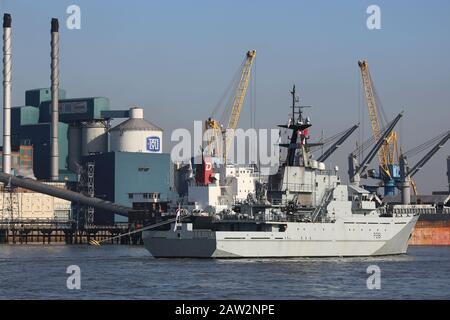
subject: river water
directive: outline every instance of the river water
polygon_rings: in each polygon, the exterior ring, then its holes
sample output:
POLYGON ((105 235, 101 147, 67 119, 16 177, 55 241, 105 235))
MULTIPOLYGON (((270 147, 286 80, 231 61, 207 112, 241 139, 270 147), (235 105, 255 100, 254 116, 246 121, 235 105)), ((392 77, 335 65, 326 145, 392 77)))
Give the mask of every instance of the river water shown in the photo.
POLYGON ((209 260, 191 259, 154 259, 143 247, 106 245, 98 247, 85 245, 76 246, 38 245, 0 245, 0 299, 208 299, 433 299, 450 299, 450 247, 418 247, 410 246, 407 255, 370 258, 323 258, 209 260), (366 272, 369 266, 378 266, 380 271, 380 289, 367 289, 367 278, 372 275, 366 272), (72 276, 68 284, 77 284, 72 274, 66 273, 68 266, 77 265, 80 271, 80 289, 67 289, 67 278, 72 276))

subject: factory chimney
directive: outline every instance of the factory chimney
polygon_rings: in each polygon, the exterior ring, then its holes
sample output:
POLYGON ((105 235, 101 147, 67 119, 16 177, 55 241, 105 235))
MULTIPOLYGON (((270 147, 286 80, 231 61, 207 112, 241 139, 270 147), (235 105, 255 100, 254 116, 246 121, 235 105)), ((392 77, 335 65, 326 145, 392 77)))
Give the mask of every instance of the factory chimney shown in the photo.
POLYGON ((10 14, 5 13, 3 19, 3 28, 4 32, 3 37, 3 79, 4 77, 3 86, 3 160, 3 172, 9 174, 11 173, 11 68, 11 57, 12 53, 11 46, 11 23, 12 19, 10 14))
POLYGON ((59 99, 59 26, 58 19, 52 17, 51 24, 51 155, 50 174, 50 178, 53 182, 59 180, 59 161, 58 138, 59 106, 58 107, 59 99))

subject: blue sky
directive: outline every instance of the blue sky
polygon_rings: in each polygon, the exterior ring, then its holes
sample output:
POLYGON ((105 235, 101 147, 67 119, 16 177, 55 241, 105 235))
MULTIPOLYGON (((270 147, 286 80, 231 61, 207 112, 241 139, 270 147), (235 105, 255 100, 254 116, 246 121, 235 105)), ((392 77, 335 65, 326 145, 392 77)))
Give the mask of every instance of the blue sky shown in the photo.
MULTIPOLYGON (((449 128, 450 112, 450 46, 450 2, 445 0, 421 1, 231 1, 148 1, 10 0, 0 2, 1 11, 13 14, 13 105, 23 105, 25 89, 49 86, 49 30, 51 17, 59 17, 61 28, 61 86, 67 90, 68 97, 107 96, 113 107, 122 108, 138 105, 145 107, 146 118, 166 129, 166 142, 174 128, 192 128, 192 121, 207 118, 225 90, 247 50, 256 48, 256 125, 266 129, 285 121, 288 112, 290 87, 296 83, 303 103, 315 106, 307 111, 314 124, 312 135, 319 136, 322 128, 327 136, 342 130, 359 121, 363 121, 360 136, 370 132, 366 108, 362 100, 357 59, 368 58, 375 85, 386 112, 390 117, 405 109, 405 116, 398 128, 403 148, 408 149, 449 128), (65 29, 66 9, 71 3, 81 7, 81 30, 65 29), (366 9, 371 3, 381 7, 381 30, 368 30, 366 26, 366 9)), ((447 188, 445 160, 450 153, 449 144, 434 157, 416 178, 420 193, 447 188)), ((346 156, 354 145, 353 139, 332 158, 342 169, 342 175, 346 175, 346 156)), ((250 111, 246 103, 239 126, 246 128, 250 123, 250 111)))

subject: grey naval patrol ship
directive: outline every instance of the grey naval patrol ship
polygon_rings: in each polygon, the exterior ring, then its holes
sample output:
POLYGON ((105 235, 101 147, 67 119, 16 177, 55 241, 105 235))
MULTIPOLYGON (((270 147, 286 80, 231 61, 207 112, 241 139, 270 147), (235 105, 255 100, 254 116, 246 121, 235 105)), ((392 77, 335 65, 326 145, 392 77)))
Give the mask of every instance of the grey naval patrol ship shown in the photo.
POLYGON ((295 87, 291 93, 293 97, 292 116, 287 125, 279 126, 291 133, 289 143, 279 145, 287 149, 287 157, 276 173, 268 178, 267 183, 258 184, 256 194, 249 197, 248 201, 233 205, 233 210, 226 210, 219 213, 204 215, 191 214, 164 228, 143 231, 144 246, 154 257, 232 258, 307 257, 339 257, 393 255, 406 253, 409 239, 419 216, 413 205, 408 206, 404 205, 396 208, 384 206, 378 197, 354 183, 347 185, 341 183, 337 170, 326 170, 324 163, 313 159, 310 150, 314 144, 308 144, 308 129, 311 125, 309 118, 303 118, 301 107, 296 106, 295 87))

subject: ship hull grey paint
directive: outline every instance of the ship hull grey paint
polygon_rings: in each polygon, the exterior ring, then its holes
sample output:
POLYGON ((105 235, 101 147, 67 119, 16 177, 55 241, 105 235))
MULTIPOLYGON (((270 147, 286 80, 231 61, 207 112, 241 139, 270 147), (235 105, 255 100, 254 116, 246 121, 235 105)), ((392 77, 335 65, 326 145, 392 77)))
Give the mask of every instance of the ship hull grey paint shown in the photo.
POLYGON ((302 223, 288 222, 286 232, 257 232, 235 231, 190 230, 164 231, 144 231, 143 236, 145 248, 155 257, 202 258, 260 258, 283 257, 334 257, 375 256, 405 254, 408 246, 408 242, 415 224, 418 219, 418 215, 405 215, 388 218, 375 218, 355 217, 339 220, 333 223, 302 223))

